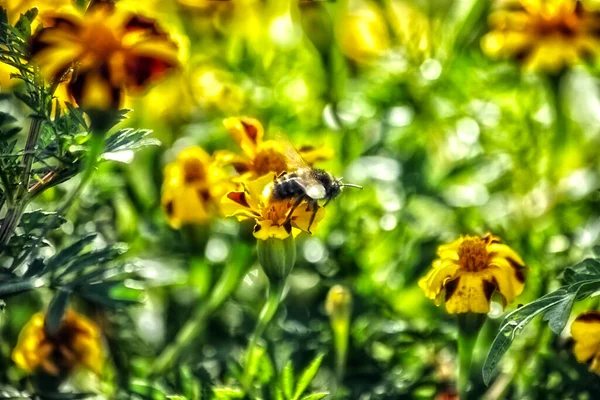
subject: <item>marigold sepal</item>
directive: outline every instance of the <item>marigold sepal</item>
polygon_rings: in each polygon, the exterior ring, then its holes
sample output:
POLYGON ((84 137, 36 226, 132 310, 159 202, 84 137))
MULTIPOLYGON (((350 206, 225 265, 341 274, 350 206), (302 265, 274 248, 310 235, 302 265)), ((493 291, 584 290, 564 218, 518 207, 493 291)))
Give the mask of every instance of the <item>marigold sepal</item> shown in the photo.
POLYGON ((271 284, 278 284, 286 280, 295 263, 296 257, 295 238, 291 235, 286 238, 282 239, 272 237, 265 240, 257 240, 257 254, 259 262, 265 274, 268 278, 271 284))

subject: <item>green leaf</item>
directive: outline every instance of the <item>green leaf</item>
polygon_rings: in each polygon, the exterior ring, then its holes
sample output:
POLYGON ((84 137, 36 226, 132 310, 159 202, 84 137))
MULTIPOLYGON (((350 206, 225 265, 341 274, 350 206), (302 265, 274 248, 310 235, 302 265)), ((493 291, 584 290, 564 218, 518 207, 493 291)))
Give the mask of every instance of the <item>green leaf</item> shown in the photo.
POLYGON ((2 126, 15 123, 17 122, 17 119, 10 114, 9 114, 5 112, 0 112, 0 126, 2 126))
POLYGON ((43 286, 43 282, 38 278, 34 279, 22 280, 0 283, 0 298, 5 298, 43 286))
POLYGON ((86 268, 93 266, 100 266, 116 259, 127 251, 127 246, 125 245, 118 244, 112 246, 86 253, 76 258, 69 264, 57 275, 55 279, 60 281, 61 280, 76 272, 81 274, 86 268))
POLYGON ((56 293, 49 305, 45 320, 45 330, 49 335, 53 335, 57 332, 59 328, 66 309, 71 292, 68 290, 63 288, 59 288, 56 293))
POLYGON ((316 375, 320 367, 324 355, 322 354, 314 359, 311 363, 301 374, 298 381, 294 395, 292 398, 294 400, 298 400, 302 394, 310 384, 316 375))
POLYGON ((160 141, 154 138, 149 138, 147 137, 152 131, 143 129, 135 130, 131 128, 121 129, 106 139, 103 153, 112 153, 127 150, 136 150, 143 147, 153 145, 160 145, 160 141))
POLYGON ((292 363, 290 359, 285 366, 282 372, 281 383, 282 390, 284 394, 286 399, 291 399, 293 395, 294 385, 294 379, 293 372, 294 374, 292 363))
POLYGON ((516 337, 532 319, 539 315, 544 315, 544 321, 548 321, 550 329, 557 334, 563 330, 568 320, 574 301, 585 299, 600 289, 600 264, 597 260, 587 259, 573 267, 565 269, 564 278, 566 285, 508 314, 503 321, 488 353, 482 369, 483 378, 486 385, 490 382, 496 371, 498 364, 516 337))
POLYGON ((96 237, 96 233, 91 233, 78 240, 72 244, 62 250, 49 259, 47 265, 47 269, 51 271, 58 268, 63 266, 69 262, 83 250, 87 245, 91 244, 96 237))
POLYGON ((316 393, 311 393, 304 396, 299 400, 318 400, 323 398, 330 394, 328 393, 330 392, 314 392, 316 393))
POLYGON ((216 399, 239 399, 244 398, 245 394, 243 390, 238 388, 224 387, 218 387, 213 389, 214 394, 216 399))

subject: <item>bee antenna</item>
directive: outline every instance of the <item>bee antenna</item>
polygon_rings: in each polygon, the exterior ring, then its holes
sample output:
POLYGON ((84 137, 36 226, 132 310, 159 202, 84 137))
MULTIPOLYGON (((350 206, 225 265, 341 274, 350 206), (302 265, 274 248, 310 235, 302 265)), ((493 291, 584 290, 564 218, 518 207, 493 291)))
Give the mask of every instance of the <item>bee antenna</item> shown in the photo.
POLYGON ((348 187, 357 188, 362 190, 363 188, 362 186, 354 184, 347 184, 345 183, 341 185, 344 187, 348 187))

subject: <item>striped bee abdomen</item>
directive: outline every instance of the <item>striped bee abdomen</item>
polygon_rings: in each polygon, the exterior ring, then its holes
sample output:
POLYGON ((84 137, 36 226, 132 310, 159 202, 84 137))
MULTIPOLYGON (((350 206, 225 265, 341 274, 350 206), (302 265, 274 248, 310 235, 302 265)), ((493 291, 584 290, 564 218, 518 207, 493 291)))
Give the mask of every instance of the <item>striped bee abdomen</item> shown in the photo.
POLYGON ((272 191, 272 195, 275 200, 284 200, 288 199, 297 198, 306 194, 304 189, 298 181, 299 177, 297 173, 285 173, 279 176, 275 181, 274 186, 272 191))

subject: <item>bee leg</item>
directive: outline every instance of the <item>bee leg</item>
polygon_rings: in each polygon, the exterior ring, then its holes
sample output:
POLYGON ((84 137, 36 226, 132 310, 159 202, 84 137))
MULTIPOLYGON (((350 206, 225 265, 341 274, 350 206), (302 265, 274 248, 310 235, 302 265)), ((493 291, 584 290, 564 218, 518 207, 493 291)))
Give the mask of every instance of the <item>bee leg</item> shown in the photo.
POLYGON ((304 197, 300 196, 295 202, 288 213, 286 219, 284 223, 284 225, 290 223, 292 217, 295 210, 300 204, 304 199, 304 197))
POLYGON ((310 229, 315 219, 317 213, 320 207, 319 206, 317 201, 313 200, 309 202, 309 207, 313 208, 312 209, 312 214, 308 225, 307 232, 312 235, 312 233, 310 229))

